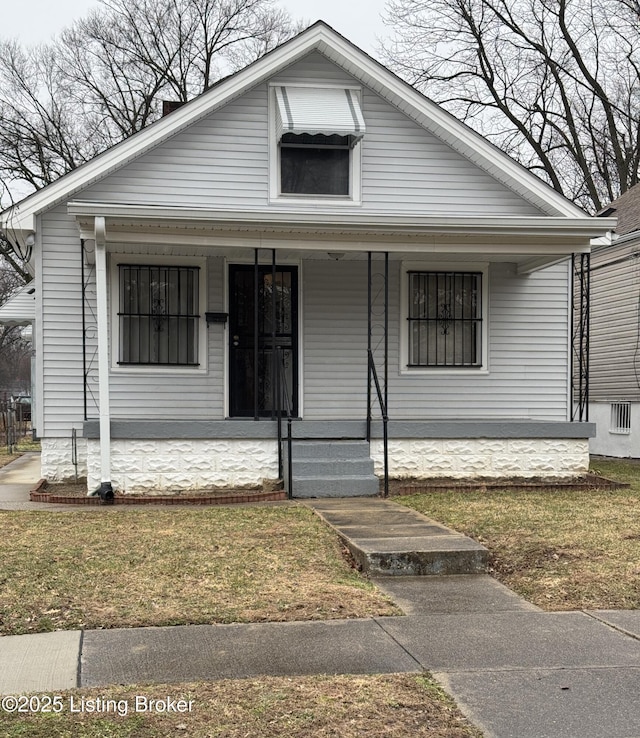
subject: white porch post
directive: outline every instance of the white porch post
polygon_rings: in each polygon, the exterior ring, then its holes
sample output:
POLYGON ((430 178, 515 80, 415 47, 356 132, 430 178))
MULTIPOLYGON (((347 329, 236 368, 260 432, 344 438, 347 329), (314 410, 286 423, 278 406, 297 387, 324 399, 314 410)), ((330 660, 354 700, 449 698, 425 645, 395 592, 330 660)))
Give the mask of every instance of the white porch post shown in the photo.
POLYGON ((98 358, 99 414, 101 477, 100 488, 91 494, 98 493, 103 500, 112 500, 114 495, 111 482, 110 435, 109 380, 109 351, 107 281, 106 248, 106 225, 105 218, 97 215, 94 226, 95 236, 95 252, 98 358))

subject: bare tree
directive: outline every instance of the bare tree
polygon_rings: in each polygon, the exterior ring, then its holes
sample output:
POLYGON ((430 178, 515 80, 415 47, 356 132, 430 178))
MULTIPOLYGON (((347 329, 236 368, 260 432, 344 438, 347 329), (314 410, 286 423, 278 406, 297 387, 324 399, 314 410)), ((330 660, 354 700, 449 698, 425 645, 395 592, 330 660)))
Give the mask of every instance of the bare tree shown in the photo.
POLYGON ((83 159, 76 143, 79 139, 74 130, 77 126, 71 109, 66 109, 62 89, 62 82, 53 57, 52 49, 44 46, 25 51, 14 41, 0 42, 0 171, 8 192, 14 180, 20 181, 32 189, 37 189, 52 181, 76 166, 83 159))
POLYGON ((638 182, 640 159, 640 2, 634 0, 388 0, 386 20, 396 34, 383 50, 387 63, 402 76, 552 184, 559 191, 588 210, 595 211, 638 182))
POLYGON ((110 146, 139 131, 161 115, 161 99, 186 101, 204 91, 221 77, 257 58, 290 36, 295 29, 287 13, 275 5, 273 0, 101 0, 102 6, 68 28, 53 43, 25 50, 13 41, 0 42, 0 177, 9 191, 18 184, 31 190, 41 188, 110 146))

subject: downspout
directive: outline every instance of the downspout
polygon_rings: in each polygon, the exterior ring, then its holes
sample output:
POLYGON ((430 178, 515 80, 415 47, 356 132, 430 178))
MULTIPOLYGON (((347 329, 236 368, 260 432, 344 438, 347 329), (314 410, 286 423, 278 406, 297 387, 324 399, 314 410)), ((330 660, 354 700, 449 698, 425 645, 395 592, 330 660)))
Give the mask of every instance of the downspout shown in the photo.
POLYGON ((104 502, 112 502, 114 497, 111 480, 110 444, 109 369, 108 327, 107 274, 106 261, 106 224, 104 216, 95 216, 95 258, 98 352, 99 417, 100 443, 101 482, 99 487, 89 495, 99 495, 104 502))

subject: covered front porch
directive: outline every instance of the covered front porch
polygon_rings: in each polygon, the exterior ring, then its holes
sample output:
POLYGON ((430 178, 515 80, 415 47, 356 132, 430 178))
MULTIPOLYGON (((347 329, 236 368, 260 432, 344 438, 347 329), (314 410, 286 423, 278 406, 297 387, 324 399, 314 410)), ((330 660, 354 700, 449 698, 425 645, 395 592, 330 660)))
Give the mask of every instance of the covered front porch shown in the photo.
POLYGON ((339 218, 297 215, 295 220, 243 214, 243 222, 229 214, 182 211, 158 216, 141 208, 71 202, 81 232, 85 315, 85 426, 89 490, 188 489, 245 484, 288 477, 287 466, 302 442, 366 441, 376 476, 419 477, 573 476, 585 471, 591 426, 573 422, 569 365, 572 343, 584 350, 585 332, 570 329, 569 287, 572 253, 587 254, 594 225, 586 218, 583 233, 560 218, 366 218, 350 215, 339 218), (174 361, 157 346, 156 361, 131 325, 145 320, 168 326, 164 309, 137 312, 121 301, 122 292, 161 269, 181 266, 199 274, 199 287, 187 297, 198 309, 177 318, 193 322, 193 346, 174 361), (286 451, 287 415, 290 419, 292 451, 286 451), (92 346, 90 317, 95 314, 95 342, 92 346))

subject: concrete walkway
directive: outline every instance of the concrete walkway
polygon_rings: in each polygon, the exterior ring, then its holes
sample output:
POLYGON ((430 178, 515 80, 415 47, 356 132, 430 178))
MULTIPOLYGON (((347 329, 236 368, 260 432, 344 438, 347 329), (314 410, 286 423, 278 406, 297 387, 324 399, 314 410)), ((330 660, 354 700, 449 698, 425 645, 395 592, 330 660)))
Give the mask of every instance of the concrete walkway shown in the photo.
POLYGON ((9 510, 33 510, 68 511, 76 507, 83 509, 90 509, 89 506, 54 505, 49 503, 35 503, 30 501, 29 493, 41 478, 40 465, 40 454, 35 452, 28 452, 9 464, 0 469, 0 509, 9 510))
MULTIPOLYGON (((184 626, 175 627, 63 632, 0 638, 0 693, 17 695, 29 691, 52 693, 76 686, 102 686, 108 699, 108 685, 146 682, 169 683, 271 675, 294 675, 318 673, 382 673, 431 671, 473 722, 490 738, 640 738, 640 611, 612 611, 544 613, 486 575, 414 576, 373 576, 374 581, 402 607, 406 616, 341 621, 184 626)), ((401 538, 397 516, 391 516, 388 529, 360 531, 367 539, 401 538)), ((395 504, 370 499, 367 504, 387 511, 395 504)), ((333 526, 341 529, 334 515, 333 526)))
POLYGON ((391 501, 377 498, 354 497, 350 498, 305 500, 305 504, 313 509, 342 539, 362 571, 371 576, 380 575, 404 576, 427 575, 477 574, 486 572, 489 552, 485 547, 473 540, 415 511, 391 501))

